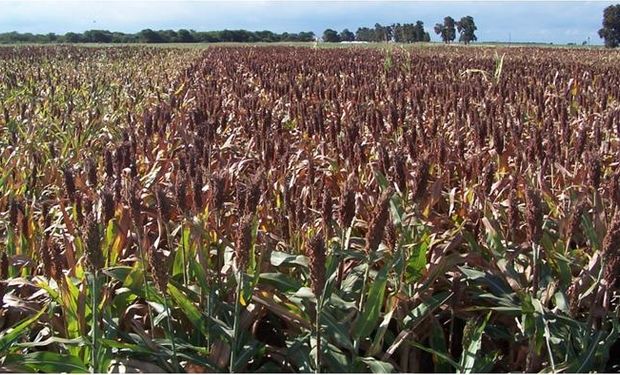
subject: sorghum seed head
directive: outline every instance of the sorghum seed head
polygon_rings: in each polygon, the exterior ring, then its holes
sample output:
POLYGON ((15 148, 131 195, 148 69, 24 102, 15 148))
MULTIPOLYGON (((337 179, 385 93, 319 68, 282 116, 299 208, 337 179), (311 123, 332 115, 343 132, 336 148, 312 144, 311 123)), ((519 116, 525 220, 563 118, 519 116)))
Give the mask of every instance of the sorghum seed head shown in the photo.
POLYGON ((202 175, 199 170, 194 176, 193 181, 193 193, 194 207, 196 211, 198 211, 202 209, 203 200, 202 199, 202 187, 203 183, 202 179, 202 175))
POLYGON ((253 179, 247 192, 246 207, 248 213, 254 214, 255 213, 260 200, 261 195, 259 174, 257 174, 253 179))
POLYGON ((0 256, 0 280, 6 280, 8 277, 8 271, 9 263, 8 256, 6 252, 4 250, 0 256))
POLYGON ((310 278, 312 290, 316 297, 320 297, 324 289, 326 281, 325 274, 326 253, 324 239, 320 234, 316 234, 307 244, 306 251, 309 258, 310 278))
POLYGON ((9 201, 9 223, 12 228, 15 229, 17 225, 18 213, 18 205, 19 205, 15 198, 11 197, 9 201))
POLYGON ((483 177, 483 186, 485 194, 489 194, 491 190, 493 183, 494 178, 495 170, 494 164, 491 162, 484 167, 483 174, 482 179, 483 177))
POLYGON ((213 192, 213 196, 212 196, 214 208, 219 211, 223 208, 225 199, 225 180, 223 176, 217 173, 213 178, 212 182, 213 192))
POLYGON ((526 190, 526 220, 528 232, 528 240, 533 243, 538 243, 542 237, 542 230, 543 218, 542 203, 539 193, 529 187, 526 190))
POLYGON ((589 182, 595 190, 600 186, 601 176, 602 170, 600 157, 596 154, 590 155, 590 167, 588 172, 589 182))
POLYGON ((161 187, 157 187, 156 192, 157 207, 160 217, 166 222, 170 220, 172 211, 170 202, 167 196, 165 189, 161 187))
POLYGON ((620 211, 618 208, 609 226, 603 241, 602 253, 606 266, 603 276, 610 286, 614 286, 619 279, 620 267, 620 211))
POLYGON ((586 205, 585 201, 581 201, 577 203, 577 204, 572 214, 571 215, 567 226, 566 237, 569 242, 576 234, 578 232, 581 220, 581 216, 583 215, 585 208, 586 210, 586 205))
POLYGON ((65 167, 62 171, 63 171, 64 182, 66 190, 67 195, 72 202, 75 200, 76 187, 75 186, 75 178, 73 172, 69 167, 65 167))
POLYGON ((365 250, 368 255, 376 251, 383 238, 385 228, 389 219, 389 206, 390 200, 394 192, 393 188, 389 187, 383 192, 375 208, 371 222, 370 222, 366 236, 366 246, 365 250))
POLYGON ((89 215, 86 217, 85 230, 85 247, 86 263, 89 270, 94 271, 98 270, 104 267, 105 260, 101 248, 101 233, 98 224, 94 218, 89 215))
POLYGON ((60 284, 63 280, 64 276, 63 269, 63 260, 60 248, 58 244, 52 242, 52 245, 46 248, 49 252, 50 266, 50 276, 56 280, 60 284))
POLYGON ((429 166, 428 162, 425 157, 419 161, 418 167, 416 173, 416 178, 415 182, 416 182, 414 190, 414 199, 419 200, 423 195, 427 187, 429 178, 429 166))
POLYGON ((149 259, 149 263, 153 279, 158 290, 163 294, 165 294, 167 290, 167 286, 169 278, 169 262, 170 256, 166 255, 163 249, 159 249, 151 248, 149 259))
POLYGON ((101 191, 101 196, 102 212, 104 220, 104 224, 107 225, 109 221, 113 219, 115 214, 115 206, 114 197, 112 192, 107 186, 101 191))
POLYGON ((91 159, 88 159, 87 162, 86 166, 87 172, 87 177, 89 185, 94 189, 97 185, 97 166, 96 162, 91 159))
POLYGON ((236 242, 235 253, 236 265, 239 271, 244 272, 247 266, 247 261, 248 261, 251 248, 252 234, 252 214, 248 214, 243 217, 239 223, 236 242))
POLYGON ((393 157, 394 165, 393 165, 395 177, 396 182, 400 192, 404 192, 406 188, 406 167, 405 158, 400 152, 396 152, 393 157))
POLYGON ((347 184, 346 188, 345 188, 341 197, 340 208, 340 213, 339 211, 340 219, 340 223, 343 229, 345 229, 349 227, 355 215, 356 208, 355 201, 355 193, 350 184, 347 184))
POLYGON ((140 221, 141 215, 141 190, 140 183, 138 178, 134 178, 132 181, 131 190, 129 195, 129 201, 132 219, 133 219, 134 223, 137 227, 142 227, 142 222, 140 221))
POLYGON ((398 238, 395 226, 391 220, 388 220, 388 222, 385 231, 386 238, 386 242, 388 245, 390 250, 395 250, 398 242, 398 238))
POLYGON ((111 178, 114 174, 114 167, 112 153, 109 149, 106 149, 105 152, 104 156, 105 162, 105 168, 106 176, 107 178, 111 178))

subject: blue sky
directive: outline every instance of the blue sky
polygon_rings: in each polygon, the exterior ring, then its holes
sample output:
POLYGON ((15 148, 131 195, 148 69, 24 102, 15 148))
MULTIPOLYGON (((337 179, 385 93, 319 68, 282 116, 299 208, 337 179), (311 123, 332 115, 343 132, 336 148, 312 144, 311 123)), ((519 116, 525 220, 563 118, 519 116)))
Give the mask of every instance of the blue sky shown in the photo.
MULTIPOLYGON (((590 37, 591 43, 601 44, 597 31, 601 26, 602 13, 605 7, 618 2, 602 1, 425 1, 274 1, 268 0, 254 1, 159 0, 137 1, 126 1, 114 0, 102 1, 0 0, 0 32, 15 31, 36 33, 82 31, 95 28, 126 32, 135 32, 145 28, 160 29, 177 29, 214 30, 227 29, 269 30, 281 32, 313 31, 319 35, 326 28, 355 30, 360 26, 372 26, 376 23, 387 24, 423 21, 428 31, 432 31, 432 26, 448 14, 456 19, 466 15, 473 16, 479 30, 477 34, 480 41, 507 41, 509 37, 514 41, 529 41, 563 43, 573 42, 580 43, 590 37)), ((431 32, 434 41, 439 38, 431 32)))

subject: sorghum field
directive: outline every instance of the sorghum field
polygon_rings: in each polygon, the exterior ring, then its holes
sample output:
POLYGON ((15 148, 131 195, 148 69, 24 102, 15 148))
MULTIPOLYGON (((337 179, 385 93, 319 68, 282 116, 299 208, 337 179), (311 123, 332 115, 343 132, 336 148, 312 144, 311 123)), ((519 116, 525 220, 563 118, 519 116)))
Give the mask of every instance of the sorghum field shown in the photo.
POLYGON ((0 354, 2 371, 33 372, 499 372, 556 372, 619 371, 620 347, 620 53, 593 49, 503 48, 402 48, 210 47, 202 50, 140 47, 89 48, 53 47, 0 47, 0 266, 1 280, 0 354))

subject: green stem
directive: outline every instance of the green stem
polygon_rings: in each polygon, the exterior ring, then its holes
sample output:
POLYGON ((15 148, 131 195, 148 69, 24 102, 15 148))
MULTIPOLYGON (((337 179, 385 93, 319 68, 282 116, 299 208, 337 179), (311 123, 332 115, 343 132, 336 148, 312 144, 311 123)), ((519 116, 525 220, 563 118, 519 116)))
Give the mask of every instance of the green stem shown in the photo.
POLYGON ((321 337, 321 328, 320 319, 322 307, 322 302, 323 298, 320 296, 316 296, 317 300, 316 317, 315 325, 316 335, 316 346, 317 350, 316 357, 316 362, 315 373, 321 373, 321 356, 322 352, 321 337))
POLYGON ((183 267, 183 277, 184 285, 187 286, 189 285, 189 278, 187 269, 188 265, 187 261, 186 252, 185 242, 183 238, 184 237, 183 230, 184 229, 182 226, 181 231, 181 251, 183 267))
POLYGON ((243 288, 242 289, 243 279, 243 274, 240 269, 238 272, 238 280, 236 294, 235 306, 233 328, 233 335, 231 349, 229 369, 229 373, 234 373, 235 367, 234 368, 235 360, 235 355, 238 348, 239 323, 240 309, 240 298, 243 288))
POLYGON ((140 233, 139 229, 136 225, 136 234, 138 241, 138 248, 140 252, 140 258, 142 267, 142 271, 144 290, 148 316, 149 316, 150 330, 151 338, 155 337, 154 336, 154 328, 153 315, 151 307, 148 303, 149 299, 149 293, 148 282, 146 272, 147 272, 147 268, 145 256, 145 252, 142 245, 142 237, 140 233))
POLYGON ((180 370, 180 366, 178 362, 178 358, 176 348, 176 346, 172 329, 171 319, 170 315, 170 311, 169 307, 168 300, 166 293, 163 294, 164 300, 164 306, 165 306, 167 322, 168 334, 171 341, 172 350, 173 354, 173 363, 176 367, 176 371, 180 370))
MULTIPOLYGON (((365 270, 364 274, 363 283, 361 289, 359 302, 358 307, 358 314, 361 314, 362 312, 366 287, 366 284, 368 280, 369 276, 370 265, 371 263, 369 262, 365 270)), ((354 352, 357 353, 359 346, 360 342, 359 338, 354 341, 354 352)))
POLYGON ((97 370, 96 367, 98 362, 97 353, 97 335, 98 337, 97 328, 97 272, 98 271, 94 270, 92 275, 92 288, 91 292, 92 296, 92 328, 91 332, 92 336, 91 341, 91 360, 92 372, 96 374, 97 370))
POLYGON ((337 288, 340 288, 340 286, 344 277, 344 262, 345 242, 347 238, 347 233, 348 229, 341 229, 341 237, 340 235, 341 244, 340 255, 339 253, 337 257, 338 263, 338 271, 336 283, 337 288))

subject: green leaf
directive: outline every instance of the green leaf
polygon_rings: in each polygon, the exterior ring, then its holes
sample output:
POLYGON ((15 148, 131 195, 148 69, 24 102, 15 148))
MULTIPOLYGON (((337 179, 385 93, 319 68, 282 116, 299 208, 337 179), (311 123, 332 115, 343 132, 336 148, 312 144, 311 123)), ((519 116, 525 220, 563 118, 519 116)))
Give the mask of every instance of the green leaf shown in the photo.
POLYGON ((279 291, 284 292, 291 292, 299 290, 303 285, 297 280, 285 274, 281 273, 261 273, 260 276, 259 281, 271 284, 278 288, 279 291))
POLYGON ((301 255, 294 255, 282 252, 277 251, 273 251, 271 255, 271 264, 276 267, 283 266, 281 265, 288 266, 297 266, 308 267, 308 257, 301 255))
POLYGON ((22 354, 13 354, 6 357, 5 364, 12 363, 17 363, 25 366, 31 369, 32 372, 57 373, 86 373, 90 371, 79 358, 75 356, 67 354, 62 354, 44 351, 22 354))
POLYGON ((10 347, 22 334, 26 333, 28 327, 39 319, 43 313, 47 310, 47 306, 44 306, 43 309, 31 317, 24 320, 19 323, 13 327, 8 329, 1 334, 0 339, 0 354, 5 353, 10 347))
POLYGON ((394 367, 390 363, 381 361, 376 359, 372 357, 360 357, 359 360, 366 364, 372 373, 390 373, 394 372, 394 367))
MULTIPOLYGON (((438 320, 436 319, 432 319, 431 332, 429 339, 429 343, 431 347, 435 352, 440 353, 445 353, 445 357, 450 355, 449 354, 445 337, 444 332, 438 320)), ((450 363, 444 359, 444 356, 433 355, 434 368, 434 372, 447 373, 453 371, 450 363)))
MULTIPOLYGON (((426 347, 414 341, 410 341, 411 345, 419 349, 427 352, 441 359, 450 365, 459 372, 461 372, 461 366, 457 363, 445 353, 436 350, 431 348, 426 347)), ((436 367, 435 372, 440 372, 436 367)), ((445 372, 451 372, 450 370, 445 372)))
POLYGON ((207 337, 210 336, 204 324, 204 319, 202 315, 192 301, 188 298, 171 283, 168 283, 168 291, 173 300, 177 303, 183 312, 190 321, 194 327, 207 337))
POLYGON ((388 263, 378 273, 368 293, 368 297, 365 301, 363 310, 356 321, 353 335, 355 339, 366 338, 371 334, 375 327, 380 314, 384 299, 385 290, 387 283, 387 274, 392 265, 388 263))
POLYGON ((490 311, 479 325, 476 320, 472 320, 467 323, 463 335, 463 352, 461 358, 460 364, 463 373, 471 373, 476 363, 478 352, 481 348, 482 338, 486 325, 491 315, 490 311))
POLYGON ((432 296, 412 310, 411 310, 403 320, 406 329, 414 329, 426 316, 426 315, 445 302, 453 295, 449 292, 442 292, 432 296))
POLYGON ((406 280, 409 282, 413 282, 418 280, 422 274, 422 272, 426 266, 427 260, 427 252, 430 245, 431 239, 429 235, 426 232, 422 237, 421 243, 418 246, 412 245, 405 246, 405 248, 412 248, 407 261, 406 272, 406 280))
POLYGON ((325 324, 327 328, 324 332, 329 336, 340 346, 348 350, 353 351, 353 346, 351 341, 347 332, 350 327, 348 322, 340 322, 335 320, 328 311, 323 311, 321 314, 321 321, 322 325, 325 324))
MULTIPOLYGON (((340 349, 328 342, 327 348, 323 354, 323 359, 327 359, 329 362, 331 372, 336 372, 340 373, 351 372, 351 363, 347 355, 343 353, 340 349)), ((316 350, 312 349, 311 357, 316 356, 316 350)), ((312 347, 316 347, 314 342, 312 347)), ((316 359, 312 358, 313 362, 316 359)), ((322 365, 325 365, 324 361, 322 365)))
POLYGON ((380 350, 383 344, 383 340, 386 332, 395 310, 395 305, 383 318, 382 322, 380 324, 377 328, 377 332, 370 348, 366 353, 371 356, 377 354, 380 350))

